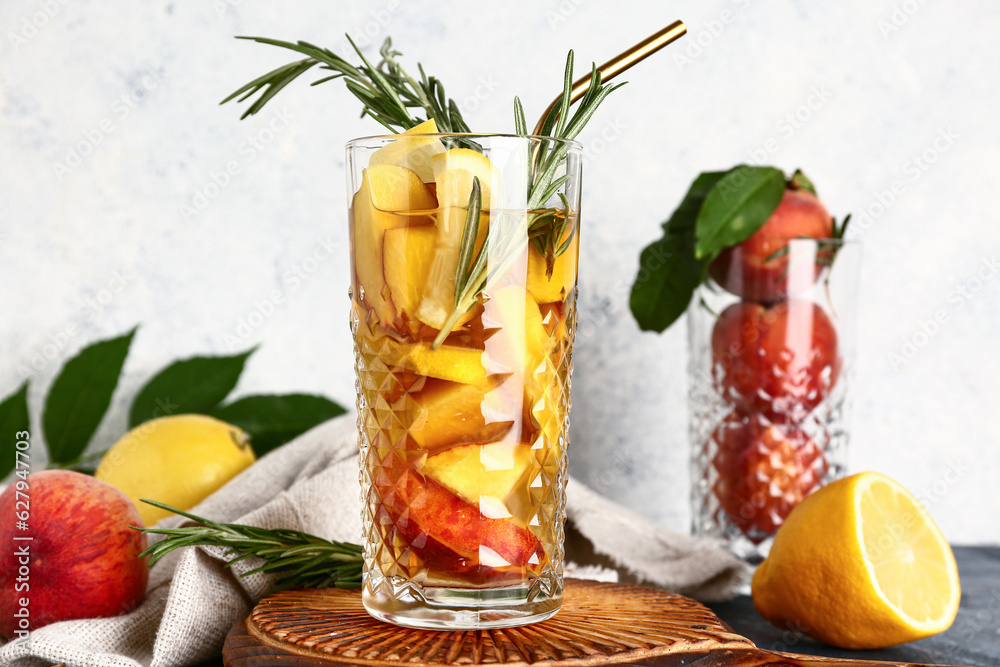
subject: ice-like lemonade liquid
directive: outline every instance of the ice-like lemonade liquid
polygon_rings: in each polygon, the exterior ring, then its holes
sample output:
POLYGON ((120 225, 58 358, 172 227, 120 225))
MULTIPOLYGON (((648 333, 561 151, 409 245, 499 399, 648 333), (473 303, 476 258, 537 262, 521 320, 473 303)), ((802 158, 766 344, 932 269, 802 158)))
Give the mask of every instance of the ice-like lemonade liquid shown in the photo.
POLYGON ((557 611, 562 597, 563 521, 569 394, 578 241, 576 207, 551 210, 545 224, 556 225, 563 253, 547 257, 527 235, 527 222, 541 217, 523 209, 511 211, 511 174, 494 164, 487 138, 477 140, 484 148, 446 147, 438 138, 394 142, 374 153, 360 174, 350 207, 353 268, 352 299, 362 456, 362 497, 366 536, 364 604, 373 615, 400 624, 419 627, 500 627, 542 620, 557 611), (488 266, 496 268, 472 307, 448 327, 456 307, 456 268, 465 260, 461 251, 474 177, 480 181, 481 205, 474 256, 485 252, 488 266))

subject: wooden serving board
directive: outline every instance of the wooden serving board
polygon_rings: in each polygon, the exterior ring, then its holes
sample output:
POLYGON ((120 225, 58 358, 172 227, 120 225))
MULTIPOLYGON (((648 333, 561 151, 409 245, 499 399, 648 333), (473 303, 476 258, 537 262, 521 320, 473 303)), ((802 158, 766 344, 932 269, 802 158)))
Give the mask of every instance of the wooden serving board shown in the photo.
POLYGON ((641 586, 566 579, 563 607, 556 616, 540 623, 515 628, 448 632, 409 629, 387 624, 370 617, 362 606, 360 592, 326 589, 284 591, 264 598, 227 636, 222 656, 227 667, 329 667, 334 664, 366 667, 462 665, 493 665, 563 667, 586 667, 602 665, 648 665, 747 666, 782 665, 804 667, 922 667, 903 663, 841 660, 771 652, 757 649, 751 641, 731 631, 709 609, 689 598, 641 586))

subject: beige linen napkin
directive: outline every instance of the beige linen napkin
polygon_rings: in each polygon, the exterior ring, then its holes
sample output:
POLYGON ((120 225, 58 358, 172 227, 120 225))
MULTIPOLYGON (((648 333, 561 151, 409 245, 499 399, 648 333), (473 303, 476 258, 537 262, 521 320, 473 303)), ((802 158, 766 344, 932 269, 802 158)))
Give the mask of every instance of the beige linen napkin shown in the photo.
MULTIPOLYGON (((219 655, 226 634, 271 587, 274 575, 237 576, 255 567, 254 562, 244 561, 225 569, 225 550, 214 546, 176 550, 152 567, 145 601, 129 614, 113 618, 72 621, 53 624, 33 631, 29 637, 0 646, 0 666, 39 667, 62 663, 69 667, 174 667, 193 665, 219 655)), ((292 528, 340 541, 359 542, 361 531, 355 416, 347 415, 325 423, 266 456, 195 508, 193 513, 222 522, 250 524, 268 528, 292 528)), ((592 544, 592 549, 638 579, 705 600, 730 598, 747 578, 743 563, 709 541, 667 532, 570 479, 567 512, 570 523, 592 544)), ((589 578, 615 579, 616 573, 596 566, 582 567, 568 565, 566 573, 589 578)), ((161 525, 177 525, 184 521, 180 516, 161 521, 161 525)))

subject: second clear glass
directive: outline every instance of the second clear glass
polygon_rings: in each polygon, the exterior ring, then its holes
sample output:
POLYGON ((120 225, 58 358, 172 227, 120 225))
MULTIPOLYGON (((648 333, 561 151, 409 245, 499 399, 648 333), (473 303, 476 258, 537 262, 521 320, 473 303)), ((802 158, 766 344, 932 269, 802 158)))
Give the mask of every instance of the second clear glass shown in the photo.
POLYGON ((807 495, 846 473, 849 401, 855 351, 855 314, 860 263, 860 244, 833 239, 790 239, 779 257, 764 266, 742 259, 739 246, 727 256, 728 265, 712 272, 726 284, 722 286, 711 279, 698 288, 688 310, 688 383, 691 454, 691 499, 693 534, 719 538, 736 554, 752 562, 765 558, 773 536, 795 506, 807 495))

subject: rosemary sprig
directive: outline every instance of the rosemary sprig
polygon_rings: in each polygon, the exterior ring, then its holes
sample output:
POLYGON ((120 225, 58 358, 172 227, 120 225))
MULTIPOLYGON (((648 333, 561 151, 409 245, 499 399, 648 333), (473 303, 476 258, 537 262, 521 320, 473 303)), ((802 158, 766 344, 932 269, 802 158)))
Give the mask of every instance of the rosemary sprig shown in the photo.
MULTIPOLYGON (((471 194, 455 280, 454 307, 432 345, 435 349, 442 343, 456 323, 524 251, 530 241, 545 258, 547 275, 551 277, 556 258, 567 250, 576 231, 575 224, 568 237, 564 238, 567 225, 573 217, 568 201, 559 191, 569 179, 569 174, 557 175, 564 166, 569 147, 567 143, 539 140, 525 166, 528 171, 528 197, 526 213, 491 211, 493 219, 480 252, 474 257, 482 195, 476 185, 471 194), (557 193, 564 204, 562 210, 546 205, 557 193)), ((234 99, 242 101, 261 93, 241 118, 255 114, 285 86, 317 65, 333 74, 315 81, 314 85, 342 77, 347 87, 364 105, 363 111, 392 132, 408 129, 422 122, 410 112, 419 108, 444 133, 471 133, 453 99, 446 98, 443 86, 437 78, 427 76, 418 63, 419 81, 408 74, 396 59, 402 54, 392 47, 391 38, 387 38, 380 49, 381 61, 373 67, 351 38, 346 37, 361 61, 361 65, 352 65, 332 52, 303 41, 294 43, 260 37, 240 37, 296 51, 308 57, 280 67, 248 83, 223 100, 223 104, 234 99)), ((602 84, 600 71, 593 64, 588 89, 573 111, 572 95, 574 55, 572 50, 568 53, 564 74, 564 85, 559 104, 544 119, 540 133, 543 137, 572 140, 578 136, 607 96, 624 84, 602 84)), ((521 99, 514 97, 515 133, 521 136, 529 136, 521 99)), ((480 150, 470 139, 458 143, 480 150)))
POLYGON ((200 524, 176 528, 135 528, 145 533, 165 535, 166 538, 147 548, 139 557, 149 556, 150 566, 169 552, 185 546, 220 546, 229 548, 227 555, 234 554, 234 558, 226 563, 226 567, 252 556, 263 559, 264 564, 240 575, 245 576, 259 572, 270 572, 278 574, 273 591, 291 588, 315 588, 332 587, 352 589, 361 587, 363 558, 361 546, 331 541, 299 531, 284 529, 266 529, 238 524, 222 524, 188 513, 158 502, 142 499, 146 503, 176 513, 200 524))
MULTIPOLYGON (((517 225, 514 214, 502 211, 496 212, 476 261, 460 261, 456 272, 454 308, 431 346, 436 349, 445 339, 455 324, 514 262, 524 250, 529 239, 546 261, 546 274, 551 277, 556 258, 567 250, 576 231, 575 224, 567 238, 563 239, 568 224, 573 215, 568 201, 559 190, 570 179, 568 174, 555 176, 564 165, 569 146, 566 142, 548 142, 541 140, 536 143, 526 167, 529 171, 526 232, 517 225), (558 194, 563 204, 563 210, 545 205, 558 194), (488 267, 486 257, 492 258, 488 267)), ((593 64, 587 91, 572 114, 571 94, 573 82, 574 54, 572 50, 568 53, 564 76, 564 86, 560 104, 546 118, 542 127, 542 136, 561 139, 577 138, 605 98, 625 83, 602 85, 600 73, 593 64)), ((468 227, 473 221, 478 231, 479 220, 478 209, 475 218, 467 216, 459 257, 468 258, 472 256, 477 234, 468 227)), ((514 98, 514 124, 517 135, 529 136, 522 103, 519 98, 514 98)), ((469 211, 478 205, 479 192, 474 188, 470 194, 469 211)))
POLYGON ((391 38, 386 39, 380 49, 381 60, 376 66, 372 66, 348 34, 347 39, 361 60, 361 65, 353 65, 331 51, 303 41, 294 43, 262 37, 238 37, 295 51, 308 57, 277 68, 248 83, 224 99, 220 105, 235 99, 241 102, 260 92, 259 96, 240 118, 256 114, 284 87, 317 65, 335 73, 314 81, 312 85, 343 78, 348 89, 364 104, 362 115, 368 115, 392 132, 408 129, 422 122, 411 113, 412 109, 421 109, 429 119, 434 119, 440 133, 470 132, 456 103, 446 96, 443 86, 437 78, 427 76, 422 66, 418 64, 420 79, 416 80, 405 71, 396 59, 403 54, 393 48, 391 38))

